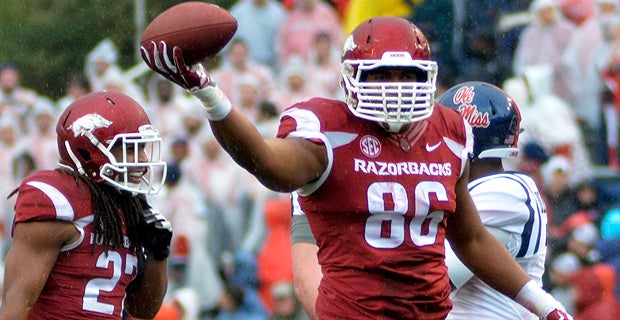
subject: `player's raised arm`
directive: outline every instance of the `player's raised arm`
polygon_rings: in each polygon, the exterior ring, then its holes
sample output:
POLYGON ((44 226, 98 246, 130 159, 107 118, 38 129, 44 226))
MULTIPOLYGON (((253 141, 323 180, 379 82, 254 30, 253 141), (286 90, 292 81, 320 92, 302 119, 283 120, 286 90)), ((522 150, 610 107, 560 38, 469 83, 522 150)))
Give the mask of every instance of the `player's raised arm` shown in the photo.
POLYGON ((204 106, 213 132, 220 143, 236 162, 258 178, 267 187, 277 191, 292 191, 316 179, 324 172, 327 162, 327 155, 323 145, 314 143, 304 139, 286 139, 264 138, 248 118, 232 106, 229 100, 217 86, 204 67, 199 63, 188 66, 184 63, 183 52, 179 47, 169 48, 164 41, 141 47, 144 60, 152 69, 183 88, 188 90, 201 101, 204 106))
POLYGON ((253 174, 266 186, 277 191, 289 191, 294 190, 316 179, 326 170, 326 152, 323 146, 300 139, 263 139, 250 120, 232 107, 230 101, 216 85, 200 62, 217 54, 231 40, 237 29, 237 21, 228 11, 216 5, 197 2, 186 2, 172 7, 163 12, 150 22, 143 34, 140 42, 142 57, 149 67, 181 87, 188 90, 203 103, 213 132, 220 143, 236 162, 253 174))

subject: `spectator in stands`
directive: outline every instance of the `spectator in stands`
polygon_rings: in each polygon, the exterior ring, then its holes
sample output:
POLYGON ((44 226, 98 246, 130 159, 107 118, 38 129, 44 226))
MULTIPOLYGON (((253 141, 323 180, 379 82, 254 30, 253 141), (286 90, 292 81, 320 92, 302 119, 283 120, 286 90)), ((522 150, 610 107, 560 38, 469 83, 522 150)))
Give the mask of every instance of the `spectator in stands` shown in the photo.
POLYGON ((595 0, 559 0, 558 4, 562 14, 570 21, 577 26, 579 26, 586 22, 589 18, 595 14, 594 7, 593 5, 595 0))
POLYGON ((112 92, 116 92, 125 94, 130 96, 142 105, 147 105, 143 90, 134 82, 132 78, 122 72, 121 73, 111 72, 107 72, 102 76, 100 80, 104 90, 112 92))
POLYGON ((595 265, 583 268, 573 274, 570 281, 574 290, 574 305, 575 307, 574 320, 589 320, 593 319, 602 320, 615 320, 620 319, 620 304, 616 298, 614 286, 617 276, 615 271, 610 265, 600 263, 595 265))
POLYGON ((335 99, 344 99, 344 95, 340 87, 341 74, 340 73, 340 53, 339 49, 332 40, 330 34, 326 32, 320 32, 315 36, 313 47, 307 60, 307 65, 305 68, 308 81, 314 88, 316 95, 324 96, 335 99))
MULTIPOLYGON (((181 163, 182 167, 185 172, 191 172, 195 171, 194 165, 201 160, 202 154, 200 145, 201 141, 210 134, 208 124, 200 107, 193 100, 185 100, 179 104, 181 111, 181 120, 180 127, 176 129, 174 139, 186 140, 186 146, 188 149, 187 159, 181 163)), ((195 181, 195 175, 191 175, 190 179, 195 181)))
POLYGON ((313 88, 312 78, 308 77, 306 60, 301 55, 293 55, 286 61, 281 72, 281 81, 277 96, 274 101, 280 106, 290 106, 297 102, 305 101, 316 96, 318 89, 313 88))
POLYGON ((549 293, 566 307, 568 313, 574 314, 573 298, 574 294, 571 285, 569 281, 571 276, 576 272, 582 268, 581 263, 578 257, 574 254, 570 252, 564 252, 549 260, 551 261, 548 274, 549 276, 549 283, 544 285, 549 289, 549 293))
POLYGON ((172 84, 164 78, 157 74, 153 74, 149 79, 146 86, 146 96, 150 107, 147 111, 160 132, 160 134, 164 140, 172 139, 178 132, 180 127, 182 127, 182 115, 184 111, 183 104, 187 102, 183 97, 183 93, 179 87, 172 84))
POLYGON ((59 115, 52 100, 48 98, 39 97, 33 105, 32 116, 34 126, 27 135, 21 137, 30 154, 34 157, 36 168, 50 170, 56 168, 59 157, 56 135, 55 131, 57 119, 59 115))
POLYGON ((267 232, 261 248, 257 257, 257 265, 258 275, 261 286, 259 292, 268 310, 274 311, 274 301, 272 298, 276 285, 281 281, 291 284, 291 294, 293 277, 292 264, 287 262, 292 260, 290 244, 291 240, 290 232, 292 207, 290 198, 287 195, 272 198, 265 202, 264 211, 264 215, 267 228, 267 232))
POLYGON ((326 32, 330 34, 332 40, 340 48, 344 38, 342 24, 335 9, 322 0, 296 0, 294 8, 283 23, 278 31, 277 38, 277 45, 279 64, 284 65, 289 58, 294 55, 300 55, 305 59, 312 50, 313 43, 316 35, 321 32, 326 32))
MULTIPOLYGON (((171 247, 178 247, 181 242, 186 256, 184 276, 174 289, 188 288, 197 295, 198 306, 196 308, 202 310, 208 310, 216 307, 218 298, 222 294, 223 286, 218 270, 218 260, 212 256, 208 248, 208 239, 214 227, 208 219, 206 208, 205 197, 199 190, 182 168, 179 163, 169 163, 165 184, 166 188, 157 197, 159 201, 159 206, 175 229, 171 243, 171 247)), ((177 258, 174 253, 172 258, 177 258)), ((174 141, 178 144, 183 142, 174 141)))
POLYGON ((236 94, 239 98, 239 102, 238 105, 240 110, 252 121, 257 123, 260 111, 260 104, 264 101, 264 97, 259 79, 249 74, 240 77, 237 80, 236 94))
POLYGON ((598 96, 602 110, 603 120, 602 126, 605 130, 606 151, 607 161, 602 161, 612 168, 616 169, 620 167, 619 153, 618 128, 620 119, 620 14, 602 22, 604 39, 603 43, 598 49, 594 51, 593 62, 593 66, 600 76, 599 80, 598 96))
POLYGON ((222 262, 221 273, 226 284, 224 292, 220 297, 220 312, 216 320, 268 320, 269 314, 258 294, 258 283, 256 259, 254 255, 243 251, 238 250, 223 255, 222 262))
POLYGON ((279 124, 279 118, 280 112, 277 106, 273 102, 265 100, 260 103, 258 117, 256 122, 256 126, 263 136, 268 137, 274 137, 276 136, 279 124))
POLYGON ((215 320, 267 320, 269 316, 268 312, 262 308, 255 298, 248 297, 248 291, 238 285, 228 285, 219 300, 220 310, 215 320))
MULTIPOLYGON (((527 174, 533 178, 537 185, 539 190, 544 190, 545 185, 541 169, 544 164, 548 161, 549 156, 536 140, 524 141, 520 143, 520 150, 519 155, 514 162, 506 161, 506 168, 523 172, 527 174)), ((549 206, 546 197, 543 192, 542 198, 547 205, 547 209, 549 206)))
POLYGON ((531 21, 523 31, 519 39, 514 56, 513 63, 513 73, 518 76, 523 76, 525 66, 534 65, 546 64, 550 65, 553 71, 553 89, 556 94, 561 97, 567 96, 568 85, 563 75, 564 71, 561 67, 561 54, 566 48, 575 29, 575 27, 573 23, 563 18, 562 14, 557 6, 557 2, 553 0, 534 0, 530 6, 530 17, 531 21))
POLYGON ((229 10, 231 14, 235 17, 238 23, 238 28, 236 32, 235 37, 242 39, 247 45, 250 59, 262 64, 269 66, 272 70, 276 70, 278 66, 278 59, 276 51, 276 36, 280 26, 287 17, 287 12, 279 1, 273 0, 242 0, 236 2, 229 10))
POLYGON ((511 69, 511 64, 514 59, 514 54, 523 31, 531 21, 529 11, 532 0, 517 0, 508 2, 507 7, 501 10, 495 28, 497 34, 499 51, 498 58, 508 61, 508 69, 511 69))
POLYGON ((214 228, 213 234, 209 239, 210 248, 214 256, 219 256, 225 251, 232 251, 242 248, 248 252, 256 253, 261 243, 265 228, 262 212, 263 208, 261 203, 265 196, 260 192, 266 188, 259 185, 255 179, 250 179, 249 173, 238 166, 221 147, 212 135, 208 135, 198 143, 200 150, 202 163, 191 167, 201 169, 193 175, 205 197, 209 208, 209 217, 218 228, 214 228))
POLYGON ((523 77, 514 77, 506 81, 504 85, 505 90, 513 97, 522 110, 523 124, 524 130, 520 142, 525 143, 533 141, 541 145, 548 155, 561 155, 566 157, 571 174, 569 183, 575 185, 589 175, 591 170, 591 162, 578 121, 571 107, 564 99, 553 92, 553 71, 550 65, 530 65, 525 68, 523 77))
MULTIPOLYGON (((118 50, 115 43, 109 38, 106 38, 101 41, 88 53, 84 68, 84 73, 88 80, 91 91, 99 91, 104 90, 123 93, 130 96, 139 103, 146 106, 146 100, 142 89, 135 81, 135 75, 122 69, 118 62, 118 50)), ((137 66, 142 67, 143 63, 137 66)))
POLYGON ((0 66, 0 101, 3 117, 5 113, 12 117, 16 117, 16 121, 18 125, 19 134, 27 133, 30 129, 32 108, 38 97, 38 93, 31 89, 22 86, 21 81, 21 75, 19 70, 16 65, 8 63, 0 66))
POLYGON ((118 49, 112 40, 108 38, 105 38, 98 43, 87 55, 84 67, 84 73, 88 80, 91 91, 99 91, 105 89, 105 83, 104 79, 111 76, 112 74, 121 75, 122 71, 118 63, 118 49))
POLYGON ((274 284, 271 288, 271 297, 273 301, 273 307, 272 314, 269 320, 307 320, 308 318, 301 306, 294 293, 293 284, 291 281, 281 281, 274 284))
POLYGON ((601 208, 601 204, 599 200, 599 196, 598 191, 591 181, 586 180, 576 185, 576 197, 578 210, 585 213, 594 224, 599 227, 602 216, 601 208))
POLYGON ((590 220, 577 226, 573 229, 570 232, 567 243, 567 250, 577 256, 583 265, 592 265, 598 263, 600 258, 594 249, 596 244, 600 238, 600 234, 598 228, 590 220))
POLYGON ((86 94, 90 92, 90 88, 89 83, 85 76, 80 73, 78 73, 70 77, 70 78, 66 84, 64 95, 55 102, 57 110, 60 112, 64 111, 72 102, 86 94))
POLYGON ((26 139, 20 139, 18 125, 14 120, 8 117, 0 117, 0 158, 0 195, 4 198, 0 203, 0 263, 4 264, 4 259, 8 243, 10 243, 11 225, 14 214, 14 206, 16 197, 7 198, 14 189, 18 187, 20 181, 37 167, 32 156, 28 151, 26 139))
MULTIPOLYGON (((603 216, 600 227, 601 236, 601 240, 596 243, 595 248, 601 262, 606 263, 612 266, 616 272, 616 275, 620 273, 620 208, 614 208, 607 211, 603 216)), ((620 278, 617 277, 615 287, 616 295, 620 294, 620 278)))
POLYGON ((497 59, 496 54, 499 53, 497 40, 495 36, 494 30, 481 27, 477 27, 470 32, 469 49, 465 57, 465 63, 462 64, 462 71, 463 79, 481 79, 481 81, 496 83, 502 82, 508 73, 505 65, 500 64, 501 60, 497 59))
POLYGON ((237 37, 231 41, 227 48, 221 65, 211 73, 214 79, 218 79, 218 86, 231 100, 237 106, 240 98, 238 92, 239 80, 246 76, 253 76, 257 81, 260 86, 260 90, 263 95, 262 99, 269 99, 277 87, 275 73, 265 65, 251 59, 249 55, 249 48, 245 41, 237 37))
POLYGON ((570 176, 570 166, 568 160, 562 156, 553 156, 541 168, 545 185, 543 191, 548 202, 547 210, 549 217, 548 221, 549 227, 549 252, 561 252, 564 248, 566 239, 565 238, 566 234, 561 228, 565 220, 573 213, 577 211, 576 196, 574 188, 569 184, 570 176))
MULTIPOLYGON (((601 86, 600 75, 594 62, 594 52, 604 44, 602 22, 618 14, 618 3, 614 0, 594 0, 595 8, 595 13, 582 23, 578 25, 568 45, 562 55, 562 63, 567 72, 567 83, 571 85, 570 91, 573 96, 566 96, 567 101, 571 104, 576 115, 582 124, 585 135, 596 135, 601 125, 599 91, 601 86)), ((596 143, 596 137, 591 139, 596 143)))
POLYGON ((21 177, 17 177, 13 169, 13 162, 18 156, 27 150, 25 141, 19 139, 19 132, 18 125, 12 119, 4 117, 0 119, 0 150, 3 150, 0 153, 0 192, 4 199, 0 203, 0 223, 8 227, 11 225, 11 219, 13 215, 13 206, 15 198, 6 199, 13 190, 19 186, 19 182, 21 177))

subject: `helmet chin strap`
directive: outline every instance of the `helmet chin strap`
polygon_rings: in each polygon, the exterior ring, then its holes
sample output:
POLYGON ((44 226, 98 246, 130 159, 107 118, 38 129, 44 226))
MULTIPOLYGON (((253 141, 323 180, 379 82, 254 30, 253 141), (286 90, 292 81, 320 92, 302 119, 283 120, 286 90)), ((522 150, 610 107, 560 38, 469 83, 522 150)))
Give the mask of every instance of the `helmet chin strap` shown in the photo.
POLYGON ((83 168, 80 162, 75 155, 72 150, 68 141, 65 141, 65 150, 66 148, 68 154, 73 162, 75 164, 76 168, 80 174, 86 176, 86 173, 83 168))

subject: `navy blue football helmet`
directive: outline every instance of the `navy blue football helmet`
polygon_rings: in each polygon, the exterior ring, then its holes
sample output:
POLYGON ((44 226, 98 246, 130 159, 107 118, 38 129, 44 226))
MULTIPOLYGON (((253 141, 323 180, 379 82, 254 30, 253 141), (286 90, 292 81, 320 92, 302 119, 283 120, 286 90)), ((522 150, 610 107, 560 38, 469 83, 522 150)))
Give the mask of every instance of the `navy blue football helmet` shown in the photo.
POLYGON ((515 102, 506 92, 494 85, 478 81, 470 81, 453 86, 442 95, 438 102, 447 107, 459 111, 472 127, 474 139, 473 159, 492 158, 511 158, 518 156, 518 136, 521 131, 520 127, 521 117, 519 110, 515 102))

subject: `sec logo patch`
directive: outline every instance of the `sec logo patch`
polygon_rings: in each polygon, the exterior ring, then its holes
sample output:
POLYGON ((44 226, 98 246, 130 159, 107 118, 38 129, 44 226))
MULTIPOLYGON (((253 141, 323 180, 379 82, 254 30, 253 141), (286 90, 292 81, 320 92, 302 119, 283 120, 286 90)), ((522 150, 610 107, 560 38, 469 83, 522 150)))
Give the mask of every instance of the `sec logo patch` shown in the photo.
POLYGON ((368 157, 370 158, 374 158, 378 156, 381 152, 381 145, 378 139, 372 136, 369 135, 363 136, 360 141, 360 148, 363 154, 368 157))

